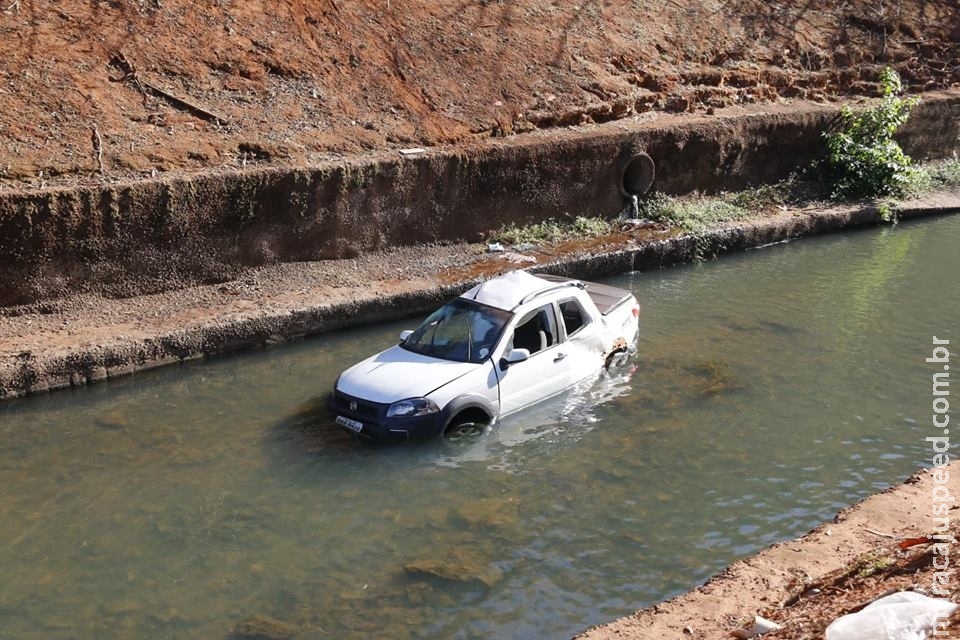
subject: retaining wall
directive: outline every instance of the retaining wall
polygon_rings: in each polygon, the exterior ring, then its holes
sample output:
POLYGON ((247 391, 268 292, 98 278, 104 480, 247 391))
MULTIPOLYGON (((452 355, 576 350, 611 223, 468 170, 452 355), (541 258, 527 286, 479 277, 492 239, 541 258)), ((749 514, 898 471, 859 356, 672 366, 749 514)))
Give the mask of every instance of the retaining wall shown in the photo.
MULTIPOLYGON (((0 195, 0 306, 21 304, 76 292, 95 291, 108 295, 132 295, 233 278, 243 268, 272 262, 337 258, 395 245, 451 240, 473 240, 507 222, 527 223, 565 215, 615 215, 624 208, 623 175, 629 161, 644 151, 656 162, 655 189, 668 193, 727 190, 779 180, 824 153, 821 133, 838 114, 835 106, 792 106, 745 114, 732 112, 639 122, 621 121, 583 131, 571 130, 517 137, 470 148, 431 150, 419 156, 393 156, 306 168, 274 168, 212 173, 91 188, 56 189, 0 195)), ((916 158, 944 158, 960 149, 960 91, 926 95, 899 136, 907 152, 916 158)))

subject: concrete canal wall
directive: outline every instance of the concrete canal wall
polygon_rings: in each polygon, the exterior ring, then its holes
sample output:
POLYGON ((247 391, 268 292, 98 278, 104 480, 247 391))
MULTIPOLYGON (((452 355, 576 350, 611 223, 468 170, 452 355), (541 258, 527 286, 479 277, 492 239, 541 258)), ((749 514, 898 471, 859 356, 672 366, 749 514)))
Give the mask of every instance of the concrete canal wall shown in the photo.
MULTIPOLYGON (((614 123, 584 129, 518 136, 473 147, 330 163, 312 167, 254 169, 100 186, 0 194, 0 308, 85 292, 129 296, 230 279, 247 267, 280 262, 341 258, 391 246, 457 240, 472 241, 505 223, 525 223, 566 215, 615 215, 627 205, 629 193, 646 180, 644 153, 655 162, 654 189, 673 194, 727 190, 779 180, 824 152, 821 134, 838 114, 835 105, 791 106, 719 111, 711 116, 689 116, 614 123)), ((960 91, 926 95, 899 136, 906 151, 916 158, 944 158, 960 149, 960 91)))

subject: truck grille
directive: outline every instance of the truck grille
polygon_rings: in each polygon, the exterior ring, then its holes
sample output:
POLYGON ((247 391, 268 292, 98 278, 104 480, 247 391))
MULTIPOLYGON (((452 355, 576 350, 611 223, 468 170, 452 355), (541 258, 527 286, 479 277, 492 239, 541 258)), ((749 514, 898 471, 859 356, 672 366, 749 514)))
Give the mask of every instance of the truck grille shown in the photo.
POLYGON ((347 395, 337 391, 334 396, 335 400, 335 409, 339 412, 348 417, 352 417, 361 421, 366 420, 379 420, 383 414, 386 405, 375 403, 347 395))

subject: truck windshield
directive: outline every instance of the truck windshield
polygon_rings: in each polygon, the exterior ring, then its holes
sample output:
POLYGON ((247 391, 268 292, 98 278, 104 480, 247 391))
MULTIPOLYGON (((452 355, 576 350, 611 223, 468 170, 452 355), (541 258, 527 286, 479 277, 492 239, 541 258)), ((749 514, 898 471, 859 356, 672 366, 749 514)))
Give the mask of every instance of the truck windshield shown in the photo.
POLYGON ((480 363, 487 359, 511 316, 508 312, 462 298, 457 298, 430 315, 400 346, 408 351, 432 357, 462 362, 480 363))

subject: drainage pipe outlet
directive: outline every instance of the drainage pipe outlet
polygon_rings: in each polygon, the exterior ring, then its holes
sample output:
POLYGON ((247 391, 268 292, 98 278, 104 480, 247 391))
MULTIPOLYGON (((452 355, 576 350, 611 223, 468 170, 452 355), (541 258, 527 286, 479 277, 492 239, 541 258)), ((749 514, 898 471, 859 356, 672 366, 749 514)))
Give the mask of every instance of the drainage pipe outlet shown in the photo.
POLYGON ((620 179, 618 184, 621 194, 628 199, 641 196, 649 190, 653 182, 655 174, 655 167, 653 159, 644 152, 634 152, 628 156, 621 162, 620 179))

